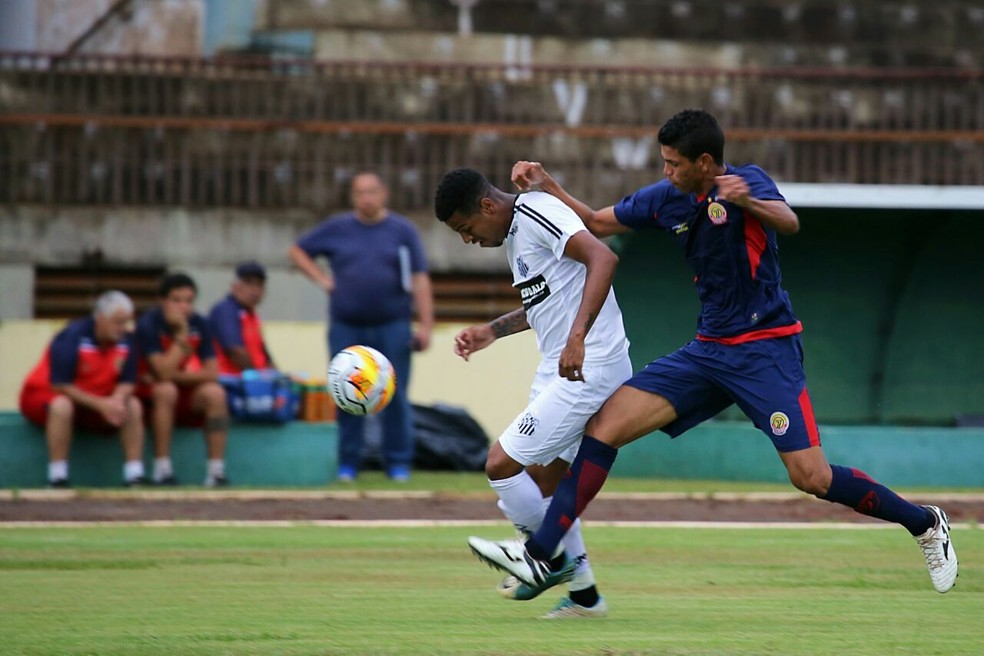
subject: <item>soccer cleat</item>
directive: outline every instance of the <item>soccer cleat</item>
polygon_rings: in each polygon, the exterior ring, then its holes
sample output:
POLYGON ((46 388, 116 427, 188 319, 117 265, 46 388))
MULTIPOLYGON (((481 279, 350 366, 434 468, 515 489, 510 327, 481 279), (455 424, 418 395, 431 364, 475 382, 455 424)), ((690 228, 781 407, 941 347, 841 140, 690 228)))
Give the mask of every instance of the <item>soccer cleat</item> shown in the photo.
POLYGON ((508 573, 532 587, 550 587, 567 581, 574 577, 576 562, 572 558, 566 557, 562 568, 556 572, 557 576, 551 577, 552 571, 549 561, 535 559, 527 553, 524 543, 517 539, 493 541, 472 536, 468 540, 469 547, 478 558, 490 566, 508 573), (548 578, 552 583, 547 586, 548 578))
POLYGON ((535 598, 548 589, 566 581, 572 577, 568 574, 569 562, 573 560, 565 553, 565 562, 559 571, 551 571, 542 585, 530 585, 521 581, 514 576, 508 576, 499 583, 496 589, 501 596, 507 599, 521 601, 527 601, 535 598))
POLYGON ((208 475, 204 483, 204 486, 210 488, 225 487, 229 487, 229 481, 224 475, 218 476, 208 475))
POLYGON ((410 479, 410 468, 405 465, 392 465, 387 470, 387 475, 389 479, 395 482, 408 482, 410 479))
POLYGON ((599 597, 595 605, 590 607, 581 606, 573 601, 569 597, 565 597, 550 611, 542 616, 541 619, 560 619, 583 618, 602 618, 608 616, 608 607, 603 597, 599 597))
POLYGON ((154 484, 158 486, 177 486, 178 482, 176 478, 173 474, 169 474, 158 479, 154 481, 154 484))
POLYGON ((139 476, 124 481, 124 486, 130 488, 142 487, 146 487, 151 485, 151 481, 144 476, 139 476))
POLYGON ((350 483, 354 482, 357 476, 357 470, 354 466, 348 465, 338 465, 336 480, 343 483, 350 483))
POLYGON ((937 524, 915 538, 923 552, 934 588, 940 593, 946 593, 954 586, 958 573, 958 560, 950 538, 950 529, 947 514, 937 506, 925 506, 925 508, 934 514, 937 524))
POLYGON ((54 489, 64 489, 72 487, 68 478, 60 478, 58 479, 50 480, 47 487, 54 489))

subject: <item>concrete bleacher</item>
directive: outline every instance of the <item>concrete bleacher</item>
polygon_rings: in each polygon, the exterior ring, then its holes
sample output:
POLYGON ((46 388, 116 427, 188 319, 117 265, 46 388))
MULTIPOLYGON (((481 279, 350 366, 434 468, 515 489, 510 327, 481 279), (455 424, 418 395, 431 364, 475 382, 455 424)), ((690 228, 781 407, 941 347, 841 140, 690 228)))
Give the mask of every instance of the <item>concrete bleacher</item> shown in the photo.
MULTIPOLYGON (((978 29, 984 22, 984 15, 973 2, 925 3, 900 3, 889 0, 800 0, 794 3, 771 0, 749 0, 739 3, 722 3, 715 0, 632 0, 478 0, 469 12, 473 35, 529 35, 569 42, 610 41, 667 41, 703 43, 705 51, 725 42, 741 44, 741 49, 732 48, 733 56, 758 65, 831 64, 843 57, 857 65, 916 65, 951 66, 982 54, 981 42, 968 42, 963 28, 978 29)), ((362 42, 375 45, 377 55, 394 50, 393 41, 411 33, 420 50, 429 41, 459 32, 459 11, 453 2, 435 3, 431 0, 395 0, 375 5, 359 0, 293 0, 269 4, 267 11, 258 14, 256 28, 265 32, 314 31, 323 49, 339 43, 351 49, 360 33, 376 34, 378 38, 362 42)), ((557 53, 558 61, 570 61, 557 53)))
MULTIPOLYGON (((236 487, 292 487, 325 485, 335 480, 337 469, 337 432, 335 424, 292 422, 284 425, 236 423, 230 428, 226 458, 227 475, 236 487)), ((43 430, 27 422, 18 412, 0 412, 0 488, 36 488, 46 486, 48 454, 43 430)), ((70 478, 74 487, 119 487, 122 483, 122 450, 117 436, 79 433, 73 437, 70 456, 70 478)), ((201 485, 205 478, 206 446, 200 429, 175 429, 172 451, 175 474, 181 484, 201 485)), ((148 434, 144 456, 145 465, 150 473, 153 459, 151 442, 148 434)))

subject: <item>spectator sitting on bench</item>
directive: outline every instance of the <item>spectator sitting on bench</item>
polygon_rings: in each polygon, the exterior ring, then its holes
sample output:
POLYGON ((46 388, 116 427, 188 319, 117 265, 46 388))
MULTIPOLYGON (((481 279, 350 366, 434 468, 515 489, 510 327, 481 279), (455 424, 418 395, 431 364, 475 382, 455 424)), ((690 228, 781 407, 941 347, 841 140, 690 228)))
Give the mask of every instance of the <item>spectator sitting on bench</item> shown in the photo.
POLYGON ((205 318, 193 310, 198 288, 192 278, 183 273, 173 273, 164 277, 159 288, 159 305, 143 314, 138 321, 136 335, 140 352, 137 395, 149 406, 155 453, 153 476, 155 482, 164 485, 177 485, 170 456, 170 452, 174 426, 203 427, 208 458, 205 485, 209 487, 228 485, 224 459, 229 421, 225 391, 218 382, 218 366, 205 318))
POLYGON ((236 267, 236 279, 232 282, 229 294, 213 306, 208 317, 208 326, 212 337, 220 375, 240 375, 245 369, 276 369, 263 338, 261 321, 257 309, 265 294, 266 271, 262 265, 256 262, 244 262, 236 267))
POLYGON ((45 429, 49 453, 48 479, 50 487, 69 487, 68 459, 73 430, 78 429, 119 434, 124 452, 123 481, 128 486, 146 484, 142 459, 144 435, 142 407, 133 394, 136 377, 136 349, 128 330, 135 314, 131 298, 119 291, 107 291, 96 300, 93 316, 71 322, 54 337, 40 361, 26 377, 20 395, 19 406, 22 413, 29 421, 45 429))

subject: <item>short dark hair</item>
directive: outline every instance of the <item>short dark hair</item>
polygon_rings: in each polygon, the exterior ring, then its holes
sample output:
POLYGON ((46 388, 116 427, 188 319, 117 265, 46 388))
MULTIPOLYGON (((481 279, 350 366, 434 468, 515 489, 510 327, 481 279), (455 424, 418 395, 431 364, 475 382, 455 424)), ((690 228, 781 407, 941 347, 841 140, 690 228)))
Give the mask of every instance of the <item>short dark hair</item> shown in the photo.
POLYGON ((265 267, 256 261, 247 261, 239 264, 235 270, 237 278, 246 281, 253 280, 265 282, 267 277, 265 267))
POLYGON ((673 148, 689 160, 694 161, 703 153, 708 153, 717 165, 723 164, 725 139, 724 133, 714 116, 702 109, 685 109, 672 116, 661 128, 658 134, 659 144, 673 148))
POLYGON ((161 299, 166 298, 173 290, 185 288, 191 288, 197 296, 197 287, 194 281, 188 274, 181 272, 176 272, 165 275, 160 282, 158 295, 161 299))
POLYGON ((438 220, 446 223, 457 211, 467 216, 478 212, 481 200, 489 195, 492 186, 485 177, 479 172, 469 168, 459 168, 446 173, 443 177, 437 188, 435 196, 435 212, 438 220))

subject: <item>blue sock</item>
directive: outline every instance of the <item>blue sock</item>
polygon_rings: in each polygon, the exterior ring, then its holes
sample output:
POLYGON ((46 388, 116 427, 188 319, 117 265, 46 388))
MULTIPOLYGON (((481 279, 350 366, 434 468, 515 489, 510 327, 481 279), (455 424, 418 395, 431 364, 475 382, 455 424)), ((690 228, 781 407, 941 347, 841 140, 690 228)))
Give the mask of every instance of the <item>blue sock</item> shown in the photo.
POLYGON ((825 500, 849 506, 859 513, 903 525, 912 535, 920 535, 935 524, 935 517, 923 507, 907 501, 888 488, 875 481, 862 471, 852 468, 831 464, 833 475, 825 500))
POLYGON ((617 455, 618 450, 589 436, 584 435, 580 448, 568 474, 558 485, 540 528, 526 543, 527 550, 532 557, 543 560, 549 560, 569 528, 603 486, 617 455))

